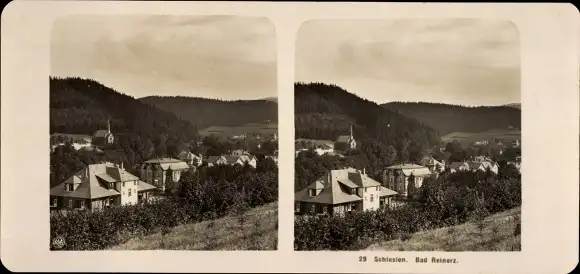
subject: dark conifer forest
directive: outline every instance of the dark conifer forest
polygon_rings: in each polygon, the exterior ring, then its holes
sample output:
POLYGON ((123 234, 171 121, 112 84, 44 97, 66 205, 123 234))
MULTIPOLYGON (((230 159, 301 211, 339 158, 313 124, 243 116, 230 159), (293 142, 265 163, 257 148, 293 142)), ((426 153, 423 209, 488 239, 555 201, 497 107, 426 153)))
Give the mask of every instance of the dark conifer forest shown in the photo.
POLYGON ((320 83, 295 83, 295 100, 296 138, 335 140, 340 135, 348 134, 350 125, 352 123, 355 139, 367 143, 377 142, 386 146, 402 147, 414 142, 423 147, 431 146, 439 143, 439 137, 436 131, 414 119, 405 116, 394 111, 384 109, 375 103, 359 97, 337 86, 320 83))
POLYGON ((521 109, 509 106, 489 106, 469 107, 445 104, 420 102, 416 103, 404 102, 392 102, 381 105, 385 108, 394 111, 396 111, 422 122, 434 129, 441 135, 444 135, 453 132, 468 132, 477 133, 495 129, 508 129, 508 127, 521 128, 521 109))
POLYGON ((107 120, 111 118, 111 132, 132 135, 147 139, 155 139, 162 133, 185 142, 196 140, 198 136, 197 128, 171 113, 143 103, 130 96, 121 93, 111 88, 105 86, 94 80, 78 78, 50 78, 50 133, 57 133, 82 134, 92 135, 97 129, 107 129, 107 120))
POLYGON ((278 114, 278 105, 270 99, 256 100, 244 100, 228 101, 213 99, 190 97, 174 96, 170 97, 154 96, 150 96, 138 99, 142 102, 171 112, 188 121, 200 129, 206 128, 210 126, 241 126, 250 123, 276 123, 278 114))

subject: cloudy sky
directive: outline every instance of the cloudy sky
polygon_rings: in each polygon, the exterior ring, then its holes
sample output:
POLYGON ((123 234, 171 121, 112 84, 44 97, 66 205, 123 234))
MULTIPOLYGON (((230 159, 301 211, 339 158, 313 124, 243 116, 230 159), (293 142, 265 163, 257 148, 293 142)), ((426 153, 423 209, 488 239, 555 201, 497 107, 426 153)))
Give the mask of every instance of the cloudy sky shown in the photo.
POLYGON ((317 20, 304 23, 297 34, 296 55, 296 80, 302 82, 322 82, 336 84, 364 98, 380 103, 395 101, 419 101, 471 105, 498 105, 520 102, 520 62, 518 30, 510 22, 472 19, 406 19, 404 20, 317 20))
POLYGON ((92 78, 123 93, 138 97, 153 95, 171 96, 175 95, 224 99, 228 100, 241 99, 254 99, 277 96, 276 45, 275 29, 269 20, 262 18, 223 16, 170 16, 84 15, 80 17, 68 17, 57 20, 53 26, 51 45, 51 75, 61 77, 74 76, 92 78))

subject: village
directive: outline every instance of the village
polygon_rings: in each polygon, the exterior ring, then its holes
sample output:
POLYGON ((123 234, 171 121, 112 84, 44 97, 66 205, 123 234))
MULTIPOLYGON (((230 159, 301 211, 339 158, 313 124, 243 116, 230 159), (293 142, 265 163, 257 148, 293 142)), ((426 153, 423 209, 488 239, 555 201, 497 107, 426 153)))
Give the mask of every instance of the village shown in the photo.
MULTIPOLYGON (((430 178, 435 179, 442 174, 452 174, 464 172, 480 173, 487 173, 497 176, 500 172, 500 166, 497 160, 485 155, 472 156, 462 161, 455 161, 447 163, 443 160, 439 161, 427 152, 419 162, 403 162, 383 167, 375 177, 370 175, 364 170, 367 168, 357 169, 348 166, 340 169, 331 170, 295 193, 295 215, 342 214, 355 211, 377 210, 396 207, 404 204, 410 200, 412 195, 417 193, 425 181, 430 178)), ((319 156, 345 158, 344 154, 348 151, 357 150, 357 145, 351 125, 349 135, 340 135, 335 142, 329 140, 297 139, 295 156, 299 157, 300 153, 310 152, 319 156)), ((517 156, 511 161, 504 161, 504 168, 508 166, 519 174, 521 166, 521 156, 517 156)), ((490 140, 473 142, 474 147, 488 144, 490 140)), ((514 140, 510 144, 512 148, 520 148, 520 140, 514 140)), ((493 140, 502 147, 498 154, 502 156, 504 147, 502 140, 493 140)), ((439 152, 444 152, 446 148, 442 148, 439 152)))
MULTIPOLYGON (((259 161, 270 161, 277 165, 278 159, 277 149, 273 150, 272 155, 263 155, 260 160, 245 149, 232 149, 221 155, 209 155, 205 156, 201 153, 194 153, 188 150, 181 150, 176 157, 155 157, 139 163, 132 167, 124 166, 123 161, 117 162, 104 161, 100 163, 87 165, 59 184, 50 188, 50 210, 99 210, 114 206, 133 205, 164 198, 168 195, 174 195, 179 191, 182 174, 187 172, 193 173, 201 167, 237 166, 242 167, 246 166, 256 170, 259 161)), ((118 140, 111 130, 111 124, 109 119, 107 129, 96 130, 93 135, 85 135, 56 133, 51 135, 51 153, 55 152, 59 147, 69 146, 78 151, 93 153, 103 153, 107 146, 113 145, 118 140)), ((277 142, 276 133, 261 139, 258 133, 258 137, 261 141, 277 142)), ((229 136, 230 141, 239 141, 247 136, 229 136)), ((197 142, 197 146, 203 146, 203 142, 197 142)), ((260 142, 256 146, 260 148, 260 142)))

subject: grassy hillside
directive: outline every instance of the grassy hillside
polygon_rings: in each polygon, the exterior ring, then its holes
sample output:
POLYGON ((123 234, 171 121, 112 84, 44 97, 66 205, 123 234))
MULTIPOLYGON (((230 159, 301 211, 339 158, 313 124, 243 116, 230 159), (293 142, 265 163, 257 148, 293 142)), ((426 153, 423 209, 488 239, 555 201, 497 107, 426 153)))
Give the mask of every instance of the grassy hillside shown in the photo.
POLYGON ((143 103, 130 96, 121 93, 111 88, 105 86, 94 80, 77 78, 54 78, 50 77, 50 133, 84 134, 91 135, 97 130, 107 128, 107 120, 111 118, 111 126, 113 134, 123 133, 149 139, 157 138, 161 134, 165 134, 174 138, 188 141, 197 138, 197 129, 190 124, 171 113, 143 103))
POLYGON ((516 225, 520 223, 521 207, 513 209, 489 216, 485 220, 482 232, 476 223, 467 223, 455 226, 431 230, 423 231, 413 234, 410 239, 403 241, 399 239, 371 245, 366 250, 407 251, 521 251, 521 235, 515 235, 516 225))
POLYGON ((513 129, 514 130, 506 129, 498 129, 494 130, 490 130, 483 132, 478 133, 464 132, 453 132, 445 135, 440 138, 444 142, 452 142, 456 140, 465 145, 470 144, 477 141, 486 140, 499 139, 504 140, 504 142, 512 140, 521 140, 521 131, 513 129))
POLYGON ((171 112, 201 129, 213 126, 224 126, 228 127, 235 126, 242 126, 249 123, 277 123, 278 107, 277 102, 270 100, 247 100, 225 101, 214 99, 187 97, 178 96, 174 97, 151 96, 138 99, 140 101, 171 112))
POLYGON ((441 135, 443 135, 454 132, 482 132, 494 129, 508 129, 510 126, 516 128, 521 128, 521 112, 519 108, 508 106, 493 106, 469 107, 445 104, 418 102, 420 103, 398 102, 392 102, 381 105, 384 108, 399 112, 407 116, 418 120, 434 129, 441 135))
POLYGON ((210 135, 229 136, 244 134, 248 134, 257 133, 267 136, 278 132, 278 123, 250 123, 245 125, 237 126, 213 126, 206 128, 200 130, 199 133, 202 137, 210 135))
POLYGON ((111 248, 111 250, 157 250, 161 249, 172 250, 276 250, 278 235, 277 231, 278 219, 278 203, 276 202, 249 210, 242 225, 240 221, 240 215, 235 215, 229 216, 219 219, 192 224, 184 225, 172 228, 170 232, 164 236, 159 233, 139 238, 132 239, 121 245, 111 248))

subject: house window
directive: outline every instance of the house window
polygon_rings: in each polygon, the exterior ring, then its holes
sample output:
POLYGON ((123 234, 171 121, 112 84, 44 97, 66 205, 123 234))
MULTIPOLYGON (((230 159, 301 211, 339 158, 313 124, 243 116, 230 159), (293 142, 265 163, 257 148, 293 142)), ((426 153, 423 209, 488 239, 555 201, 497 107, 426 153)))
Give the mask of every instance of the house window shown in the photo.
POLYGON ((370 202, 373 202, 374 201, 374 197, 373 194, 370 194, 370 202))
POLYGON ((351 210, 356 210, 356 205, 357 204, 353 203, 351 205, 351 210))
POLYGON ((299 212, 300 210, 300 203, 295 203, 295 211, 299 212))
POLYGON ((311 212, 314 213, 315 213, 316 209, 316 205, 312 205, 311 208, 311 212))
POLYGON ((364 188, 366 194, 367 191, 367 188, 364 188))
POLYGON ((122 186, 125 187, 125 182, 124 183, 123 181, 122 186))
POLYGON ((377 186, 376 188, 376 192, 377 191, 381 190, 379 188, 381 187, 377 186))
POLYGON ((134 186, 138 185, 137 184, 137 181, 134 181, 134 186))
POLYGON ((327 206, 323 206, 322 209, 323 214, 327 214, 328 212, 328 207, 327 206))
POLYGON ((130 198, 131 194, 131 190, 129 187, 128 191, 128 195, 130 198))
POLYGON ((109 206, 110 202, 110 200, 109 199, 105 199, 104 204, 105 202, 105 206, 109 206))
POLYGON ((316 196, 316 189, 309 189, 309 196, 316 196))
POLYGON ((58 200, 59 199, 55 198, 53 200, 53 206, 58 206, 58 200))
POLYGON ((69 208, 73 208, 73 200, 69 199, 68 202, 68 206, 69 208))
POLYGON ((68 191, 74 191, 74 187, 73 184, 65 184, 65 190, 68 191))
POLYGON ((80 208, 85 208, 85 202, 86 201, 82 200, 80 202, 80 208))
POLYGON ((114 183, 110 183, 109 186, 110 189, 113 189, 114 187, 114 183))

